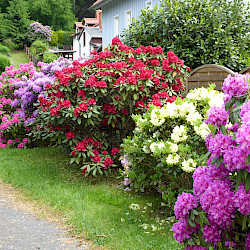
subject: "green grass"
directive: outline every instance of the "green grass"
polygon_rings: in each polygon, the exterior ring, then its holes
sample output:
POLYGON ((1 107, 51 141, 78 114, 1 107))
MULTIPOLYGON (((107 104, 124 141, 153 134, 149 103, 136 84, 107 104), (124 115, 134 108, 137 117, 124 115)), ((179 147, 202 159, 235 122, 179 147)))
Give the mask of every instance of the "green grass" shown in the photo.
POLYGON ((9 183, 23 191, 30 199, 49 204, 57 211, 63 212, 67 219, 67 223, 73 224, 75 229, 74 233, 77 234, 84 232, 84 238, 91 240, 94 244, 104 246, 110 249, 129 249, 133 250, 140 249, 181 249, 179 245, 175 242, 170 231, 171 224, 165 223, 161 227, 154 217, 161 212, 156 211, 161 201, 159 198, 152 196, 143 196, 131 193, 125 192, 119 187, 119 180, 114 176, 95 179, 96 178, 85 179, 79 170, 69 165, 68 157, 60 154, 56 148, 37 148, 24 150, 12 149, 0 149, 0 177, 4 182, 9 183), (140 210, 135 211, 129 208, 132 203, 139 204, 140 210), (147 223, 151 229, 143 229, 142 224, 147 223), (159 229, 155 231, 152 230, 152 224, 159 229))
POLYGON ((18 68, 20 64, 24 64, 30 62, 30 61, 28 57, 24 51, 22 50, 11 50, 11 53, 10 54, 14 64, 15 68, 18 68))

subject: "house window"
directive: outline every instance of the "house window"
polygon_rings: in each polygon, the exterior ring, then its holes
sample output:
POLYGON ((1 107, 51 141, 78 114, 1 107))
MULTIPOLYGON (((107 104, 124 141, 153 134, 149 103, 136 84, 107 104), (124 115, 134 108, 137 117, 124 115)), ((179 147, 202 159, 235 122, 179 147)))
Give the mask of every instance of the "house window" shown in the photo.
POLYGON ((120 27, 119 20, 119 15, 118 15, 114 17, 114 37, 118 36, 119 37, 120 33, 119 35, 120 31, 120 29, 119 25, 120 27))
POLYGON ((125 12, 125 28, 127 29, 129 26, 131 22, 132 18, 132 10, 129 10, 125 12))
POLYGON ((152 1, 153 0, 148 0, 147 2, 146 0, 146 8, 147 6, 150 10, 151 9, 153 8, 152 1))

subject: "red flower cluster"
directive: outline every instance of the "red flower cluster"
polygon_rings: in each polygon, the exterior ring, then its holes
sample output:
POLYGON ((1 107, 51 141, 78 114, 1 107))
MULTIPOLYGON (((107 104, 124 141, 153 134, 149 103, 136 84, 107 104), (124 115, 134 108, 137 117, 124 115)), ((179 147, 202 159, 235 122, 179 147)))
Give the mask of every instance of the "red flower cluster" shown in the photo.
POLYGON ((66 133, 66 139, 69 139, 67 140, 75 138, 75 133, 71 131, 70 131, 66 133))

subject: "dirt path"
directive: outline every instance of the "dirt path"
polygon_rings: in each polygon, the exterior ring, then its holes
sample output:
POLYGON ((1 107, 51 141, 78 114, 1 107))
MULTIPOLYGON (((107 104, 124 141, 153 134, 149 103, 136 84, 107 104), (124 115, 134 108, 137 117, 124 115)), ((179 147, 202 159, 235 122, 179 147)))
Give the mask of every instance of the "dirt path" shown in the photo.
POLYGON ((0 249, 8 250, 9 249, 28 250, 39 249, 43 250, 66 249, 92 249, 88 243, 81 239, 67 235, 69 229, 61 223, 64 220, 63 215, 52 213, 48 207, 42 207, 31 202, 18 191, 9 185, 5 184, 0 181, 0 249), (45 219, 40 217, 45 217, 45 219))

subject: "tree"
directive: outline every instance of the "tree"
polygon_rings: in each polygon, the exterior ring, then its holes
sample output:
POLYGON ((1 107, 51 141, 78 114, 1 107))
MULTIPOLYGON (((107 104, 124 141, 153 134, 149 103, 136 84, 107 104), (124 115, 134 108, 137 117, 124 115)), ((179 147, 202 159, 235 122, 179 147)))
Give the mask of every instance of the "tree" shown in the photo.
POLYGON ((249 10, 245 5, 243 0, 183 0, 163 0, 161 8, 155 8, 151 11, 149 10, 143 10, 139 18, 133 21, 129 28, 123 33, 123 40, 126 44, 135 48, 141 45, 145 46, 150 45, 154 46, 158 45, 162 46, 165 52, 171 50, 180 58, 184 60, 186 65, 193 69, 201 65, 209 63, 217 63, 226 66, 235 71, 238 71, 246 66, 246 58, 242 55, 249 50, 249 34, 250 29, 249 22, 249 10))
POLYGON ((30 12, 31 14, 31 19, 36 20, 37 20, 44 25, 48 25, 54 30, 68 30, 72 29, 73 24, 75 20, 74 13, 73 15, 72 9, 72 5, 69 0, 28 0, 30 12))
POLYGON ((3 14, 4 17, 2 21, 2 30, 1 28, 2 34, 2 39, 5 39, 9 38, 20 47, 22 47, 24 43, 28 42, 28 35, 27 35, 29 24, 30 24, 28 4, 25 0, 13 0, 9 1, 9 7, 7 7, 7 13, 3 14))
POLYGON ((7 9, 7 7, 11 6, 10 5, 9 1, 10 3, 10 0, 1 0, 0 3, 0 8, 2 12, 2 13, 6 13, 7 9))

